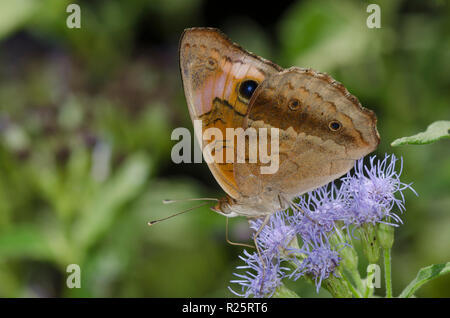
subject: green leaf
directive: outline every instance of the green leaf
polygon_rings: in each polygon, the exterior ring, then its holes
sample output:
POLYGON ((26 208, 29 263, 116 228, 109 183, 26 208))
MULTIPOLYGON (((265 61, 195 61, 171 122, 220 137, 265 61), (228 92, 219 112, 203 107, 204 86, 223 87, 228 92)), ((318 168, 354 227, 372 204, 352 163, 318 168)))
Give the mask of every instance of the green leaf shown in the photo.
POLYGON ((450 121, 437 121, 428 126, 427 131, 411 136, 397 139, 391 143, 393 147, 406 144, 414 144, 418 145, 431 143, 444 138, 450 138, 450 121))
POLYGON ((401 298, 407 298, 412 297, 416 290, 417 290, 424 284, 429 281, 442 275, 450 273, 450 262, 443 264, 437 264, 422 268, 418 273, 416 277, 402 292, 399 296, 401 298))
POLYGON ((282 284, 280 287, 278 287, 272 297, 275 298, 301 298, 296 293, 282 284))
POLYGON ((113 222, 120 207, 133 198, 141 191, 144 186, 150 171, 149 159, 145 155, 138 154, 130 157, 121 168, 115 176, 104 185, 99 193, 93 198, 91 202, 85 209, 83 216, 75 226, 73 234, 77 241, 77 245, 83 248, 84 250, 93 244, 109 227, 113 222))
POLYGON ((367 32, 366 22, 367 12, 354 2, 348 1, 327 1, 304 1, 298 2, 290 7, 286 14, 280 22, 280 37, 282 57, 281 63, 311 68, 325 72, 330 72, 339 66, 357 63, 365 60, 379 50, 381 37, 379 32, 367 32))
POLYGON ((14 1, 0 1, 0 11, 1 15, 0 22, 0 39, 5 37, 12 32, 19 28, 35 13, 36 9, 40 5, 37 1, 29 0, 18 0, 14 1))
POLYGON ((33 225, 23 225, 21 226, 17 226, 5 231, 0 234, 0 259, 11 258, 18 258, 27 257, 35 259, 44 259, 46 260, 51 259, 52 252, 45 236, 33 225))

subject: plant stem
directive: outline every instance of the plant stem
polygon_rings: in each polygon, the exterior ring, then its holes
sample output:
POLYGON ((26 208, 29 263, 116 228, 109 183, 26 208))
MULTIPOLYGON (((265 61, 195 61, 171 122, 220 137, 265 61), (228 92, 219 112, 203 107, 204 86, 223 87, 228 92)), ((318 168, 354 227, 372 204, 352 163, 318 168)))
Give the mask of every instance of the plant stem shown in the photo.
POLYGON ((364 285, 361 277, 360 274, 357 269, 353 269, 355 270, 350 271, 350 274, 356 285, 356 288, 362 293, 364 289, 364 285))
MULTIPOLYGON (((369 298, 370 294, 371 296, 372 290, 374 288, 370 288, 368 282, 370 277, 370 281, 372 281, 372 278, 368 275, 366 279, 366 283, 365 286, 366 284, 365 292, 363 297, 365 298, 369 298)), ((372 273, 371 276, 373 275, 372 273)))
POLYGON ((392 287, 391 268, 391 249, 389 248, 385 248, 384 251, 384 261, 385 273, 386 293, 386 298, 392 298, 392 287))
POLYGON ((346 276, 347 275, 342 274, 343 279, 345 280, 349 288, 353 295, 357 298, 361 298, 361 296, 357 289, 356 289, 350 281, 346 276))

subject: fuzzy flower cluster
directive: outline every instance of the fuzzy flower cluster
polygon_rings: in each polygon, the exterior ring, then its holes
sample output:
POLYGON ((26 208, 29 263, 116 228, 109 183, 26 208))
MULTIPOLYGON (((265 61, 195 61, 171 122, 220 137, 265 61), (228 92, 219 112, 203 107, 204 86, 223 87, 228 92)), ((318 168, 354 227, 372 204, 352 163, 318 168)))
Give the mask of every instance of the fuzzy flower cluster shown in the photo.
MULTIPOLYGON (((256 239, 261 255, 256 252, 250 253, 246 251, 240 258, 246 265, 236 267, 240 270, 246 270, 243 274, 234 273, 237 279, 230 282, 239 285, 240 291, 231 290, 234 294, 244 297, 270 297, 282 283, 283 278, 296 280, 302 277, 307 277, 313 280, 318 291, 323 281, 333 275, 338 276, 337 269, 341 260, 339 252, 343 247, 336 244, 331 244, 329 238, 333 235, 341 236, 344 230, 350 233, 352 229, 379 223, 397 226, 403 222, 394 211, 395 206, 401 214, 405 209, 403 190, 410 189, 415 193, 411 185, 400 182, 402 162, 400 158, 400 172, 396 171, 397 158, 393 155, 385 155, 384 160, 376 160, 376 156, 371 157, 367 166, 363 165, 363 158, 355 163, 354 171, 341 178, 341 184, 338 188, 334 183, 317 189, 294 201, 289 209, 273 214, 256 239)), ((249 223, 256 233, 263 223, 260 219, 249 223)))

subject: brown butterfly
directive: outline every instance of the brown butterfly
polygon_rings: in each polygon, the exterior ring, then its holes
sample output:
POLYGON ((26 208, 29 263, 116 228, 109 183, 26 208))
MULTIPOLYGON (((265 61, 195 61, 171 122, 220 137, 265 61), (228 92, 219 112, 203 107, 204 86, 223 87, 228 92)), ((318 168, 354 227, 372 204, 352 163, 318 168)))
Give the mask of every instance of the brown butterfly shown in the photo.
MULTIPOLYGON (((227 194, 212 210, 229 217, 239 215, 251 217, 269 216, 278 210, 287 208, 295 197, 326 184, 348 172, 353 166, 355 161, 375 150, 380 140, 376 127, 376 117, 373 112, 362 107, 358 100, 346 90, 344 86, 326 74, 309 69, 294 67, 286 69, 246 51, 231 41, 220 30, 209 28, 192 28, 184 31, 180 41, 180 65, 185 95, 192 120, 202 120, 202 127, 194 132, 202 145, 202 133, 209 128, 218 128, 225 137, 227 128, 279 128, 278 170, 271 174, 262 174, 260 170, 263 163, 209 162, 208 165, 217 182, 227 194)), ((221 140, 225 147, 215 152, 225 151, 229 140, 221 140)))

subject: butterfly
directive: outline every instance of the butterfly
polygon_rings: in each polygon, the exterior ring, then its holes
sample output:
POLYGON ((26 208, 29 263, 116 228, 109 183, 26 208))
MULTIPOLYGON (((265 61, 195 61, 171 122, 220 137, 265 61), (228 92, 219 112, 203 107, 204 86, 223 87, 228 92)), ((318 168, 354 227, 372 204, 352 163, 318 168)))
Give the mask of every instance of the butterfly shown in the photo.
MULTIPOLYGON (((179 47, 181 76, 190 116, 193 121, 201 120, 202 125, 194 129, 200 145, 205 149, 203 133, 210 128, 218 129, 225 137, 227 129, 276 128, 278 133, 277 172, 268 174, 261 173, 262 162, 207 161, 212 174, 226 194, 212 209, 216 212, 228 217, 239 216, 256 217, 269 216, 279 210, 287 208, 295 197, 322 186, 347 173, 353 166, 355 161, 375 150, 381 141, 376 126, 377 120, 374 112, 361 106, 357 98, 349 93, 344 86, 326 74, 306 68, 292 67, 284 69, 274 63, 247 51, 233 42, 217 28, 193 28, 184 30, 179 47)), ((223 148, 215 148, 214 157, 223 155, 232 139, 221 139, 214 142, 221 142, 223 148)), ((251 152, 247 143, 246 151, 251 152)))

